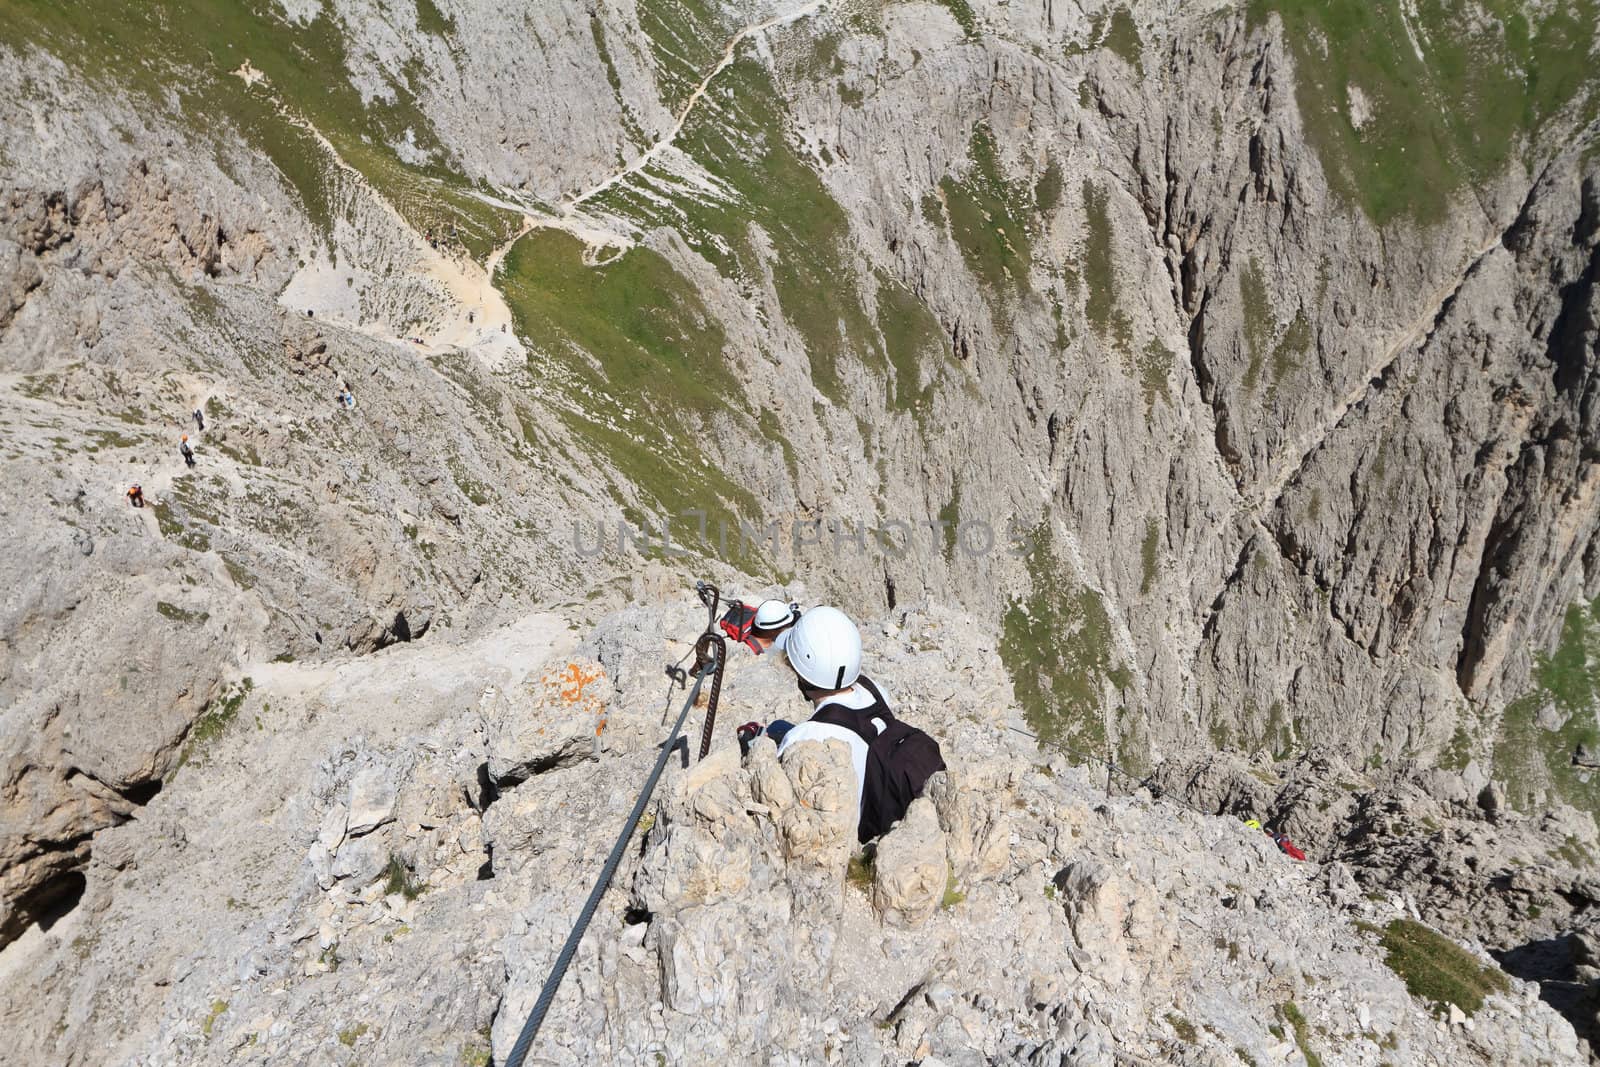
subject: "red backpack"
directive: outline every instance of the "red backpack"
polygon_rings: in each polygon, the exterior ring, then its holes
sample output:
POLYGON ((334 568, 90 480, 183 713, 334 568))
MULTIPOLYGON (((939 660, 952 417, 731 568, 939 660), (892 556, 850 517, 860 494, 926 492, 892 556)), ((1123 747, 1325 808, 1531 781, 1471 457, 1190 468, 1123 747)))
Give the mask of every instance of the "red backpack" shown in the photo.
POLYGON ((765 649, 751 636, 757 610, 739 601, 734 601, 719 622, 720 629, 731 639, 744 644, 759 656, 765 649))

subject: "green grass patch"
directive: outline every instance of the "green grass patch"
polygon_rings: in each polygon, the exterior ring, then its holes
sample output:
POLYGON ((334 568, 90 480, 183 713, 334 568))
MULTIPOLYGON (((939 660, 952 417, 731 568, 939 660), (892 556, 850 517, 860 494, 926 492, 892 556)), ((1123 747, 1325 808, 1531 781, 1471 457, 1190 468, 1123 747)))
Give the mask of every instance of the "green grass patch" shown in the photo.
POLYGON ((1319 1055, 1311 1049, 1309 1042, 1310 1027, 1307 1021, 1294 1002, 1289 1001, 1279 1006, 1280 1013, 1292 1029, 1296 1043, 1306 1061, 1306 1067, 1323 1067, 1323 1062, 1319 1055))
POLYGON ((1058 160, 1052 155, 1047 158, 1047 164, 1034 189, 1034 201, 1037 212, 1042 216, 1052 211, 1059 205, 1064 189, 1063 171, 1058 160))
POLYGON ((254 574, 239 560, 224 553, 222 557, 224 566, 235 585, 244 590, 254 589, 256 583, 254 574))
POLYGON ((433 0, 416 0, 418 28, 424 32, 439 37, 447 37, 455 33, 456 27, 453 19, 444 15, 433 0))
POLYGON ((974 129, 967 152, 972 165, 962 178, 947 177, 940 182, 949 214, 951 232, 968 267, 993 294, 1030 290, 1029 269, 1032 253, 1026 227, 1032 197, 1026 188, 1005 179, 991 130, 982 123, 974 129))
POLYGON ((1579 745, 1600 746, 1600 598, 1593 602, 1570 604, 1564 615, 1560 638, 1553 653, 1536 653, 1532 689, 1506 705, 1503 711, 1493 753, 1494 776, 1506 784, 1511 804, 1526 810, 1535 805, 1540 791, 1547 789, 1568 804, 1600 816, 1600 775, 1574 765, 1573 755, 1579 745), (1547 729, 1540 720, 1547 711, 1561 722, 1556 730, 1547 729))
POLYGON ((202 611, 190 611, 166 601, 158 601, 156 607, 157 613, 164 617, 180 623, 191 624, 199 624, 205 622, 209 617, 209 613, 202 611))
POLYGON ((626 419, 625 408, 643 423, 673 418, 674 412, 704 416, 722 408, 736 386, 723 355, 725 337, 720 323, 709 314, 692 285, 651 249, 639 246, 597 268, 583 264, 581 241, 559 230, 538 230, 519 242, 507 256, 502 281, 520 332, 545 349, 561 354, 562 363, 574 371, 590 400, 611 401, 610 415, 626 419), (598 367, 581 358, 580 352, 593 358, 598 367))
POLYGON ((763 439, 778 445, 782 453, 786 469, 793 483, 798 484, 798 472, 797 455, 792 443, 784 432, 776 413, 769 409, 763 408, 758 419, 758 428, 763 439))
POLYGON ((1597 0, 1578 0, 1537 9, 1513 0, 1417 0, 1408 7, 1397 0, 1250 0, 1251 23, 1262 25, 1270 13, 1278 13, 1295 60, 1295 94, 1307 135, 1335 192, 1380 224, 1406 216, 1429 224, 1445 219, 1450 194, 1465 184, 1488 180, 1516 158, 1532 160, 1596 114, 1596 67, 1589 58, 1597 28, 1597 0), (1364 121, 1349 89, 1353 85, 1365 102, 1364 121))
POLYGON ((489 1035, 486 1027, 484 1032, 480 1032, 478 1039, 462 1046, 457 1057, 457 1063, 462 1067, 491 1067, 493 1061, 489 1035))
POLYGON ((203 552, 209 551, 211 547, 209 535, 205 531, 192 528, 185 523, 182 508, 172 499, 157 501, 151 505, 162 536, 194 551, 203 552))
POLYGON ((539 378, 556 377, 575 405, 559 414, 584 447, 606 458, 648 504, 670 517, 705 503, 713 530, 717 521, 737 533, 739 516, 757 514, 756 498, 708 459, 700 440, 715 416, 734 417, 729 401, 741 395, 724 356, 725 334, 692 285, 659 254, 641 245, 596 267, 583 264, 581 242, 562 231, 539 230, 519 242, 507 256, 501 282, 520 334, 550 358, 547 366, 531 355, 530 366, 539 378))
POLYGON ((179 757, 177 766, 181 767, 203 751, 205 747, 223 735, 234 720, 255 685, 250 677, 245 677, 240 682, 231 684, 223 689, 217 698, 210 702, 191 727, 179 757))
POLYGON ((933 314, 924 303, 908 290, 880 275, 876 298, 878 327, 893 379, 889 391, 890 410, 914 413, 920 425, 925 423, 940 369, 955 360, 949 342, 933 314))
POLYGON ((1169 1025, 1180 1040, 1188 1044, 1196 1044, 1200 1038, 1195 1026, 1184 1017, 1176 1013, 1168 1013, 1165 1017, 1169 1025))
POLYGON ((1600 632, 1593 628, 1600 622, 1600 598, 1588 605, 1576 604, 1569 606, 1564 616, 1561 637, 1554 654, 1538 656, 1535 674, 1540 687, 1550 694, 1559 709, 1570 712, 1593 711, 1600 686, 1600 632))
POLYGON ((426 885, 416 876, 414 871, 396 853, 391 853, 385 871, 386 880, 384 887, 385 895, 400 895, 409 900, 416 900, 426 889, 426 885))
POLYGON ((1089 289, 1084 312, 1101 339, 1111 339, 1123 353, 1132 351, 1132 324, 1130 318, 1119 306, 1119 291, 1113 249, 1113 229, 1108 210, 1108 192, 1085 179, 1082 188, 1087 228, 1082 273, 1089 289))
POLYGON ((215 443, 218 450, 242 466, 262 466, 260 456, 254 444, 248 441, 244 441, 237 445, 230 442, 220 440, 215 443))
POLYGON ((1142 42, 1129 9, 1125 7, 1119 7, 1111 16, 1105 37, 1102 39, 1101 46, 1111 51, 1138 72, 1142 73, 1142 42))
POLYGON ((1464 707, 1458 707, 1456 712, 1458 721, 1449 744, 1438 758, 1438 767, 1459 772, 1464 771, 1471 761, 1475 750, 1475 742, 1473 733, 1466 722, 1461 720, 1467 713, 1464 707))
POLYGON ((61 388, 63 376, 57 373, 37 373, 24 376, 18 382, 17 389, 23 395, 32 399, 40 399, 57 396, 61 388))
POLYGON ((86 453, 93 454, 105 449, 126 449, 140 446, 142 442, 140 438, 129 436, 115 430, 91 429, 87 432, 92 439, 92 443, 86 444, 83 449, 86 453))
POLYGON ((360 1038, 370 1031, 367 1023, 363 1022, 351 1027, 339 1030, 337 1036, 341 1044, 347 1047, 353 1047, 360 1038))
POLYGON ((1312 341, 1311 327, 1303 309, 1297 309, 1294 317, 1274 348, 1270 362, 1274 387, 1280 384, 1290 371, 1298 367, 1301 359, 1310 349, 1312 341))
POLYGON ((1267 291, 1264 275, 1258 261, 1252 256, 1239 275, 1239 287, 1243 317, 1243 329, 1249 361, 1243 382, 1246 392, 1253 392, 1257 387, 1270 347, 1274 330, 1273 310, 1267 291))
POLYGON ((202 1021, 201 1027, 204 1038, 209 1038, 212 1034, 218 1019, 228 1010, 229 1001, 219 999, 212 1003, 206 1016, 202 1021))
POLYGON ((875 853, 870 850, 864 850, 851 856, 848 862, 846 873, 846 883, 865 893, 869 893, 875 880, 875 853))
POLYGON ((1004 616, 1000 652, 1027 721, 1043 743, 1066 746, 1098 755, 1108 748, 1103 693, 1106 680, 1123 689, 1132 679, 1112 651, 1110 619, 1099 594, 1079 584, 1050 548, 1048 526, 1042 523, 1034 532, 1026 555, 1034 586, 1028 598, 1013 604, 1004 616))
POLYGON ((956 552, 961 510, 961 485, 959 475, 953 477, 950 499, 938 510, 937 517, 943 537, 942 551, 947 564, 953 564, 956 552))
POLYGON ((966 894, 959 890, 954 870, 947 865, 947 879, 946 886, 941 899, 940 906, 941 910, 949 910, 962 903, 966 900, 966 894))
POLYGON ((1136 366, 1148 416, 1152 414, 1157 398, 1171 404, 1169 381, 1171 370, 1176 358, 1175 354, 1158 340, 1152 339, 1136 359, 1136 366))
POLYGON ((1510 984, 1506 975, 1496 967, 1482 963, 1459 945, 1421 924, 1407 919, 1394 919, 1383 929, 1382 944, 1386 952, 1385 962, 1404 982, 1412 995, 1442 1011, 1444 1006, 1452 1004, 1470 1016, 1480 1010, 1487 995, 1509 992, 1510 984))
POLYGON ((1161 527, 1160 520, 1153 516, 1147 519, 1145 533, 1141 543, 1141 579, 1140 594, 1145 595, 1150 592, 1158 573, 1158 556, 1161 527))
POLYGON ((934 0, 948 10, 967 37, 974 37, 977 32, 977 21, 968 0, 934 0))

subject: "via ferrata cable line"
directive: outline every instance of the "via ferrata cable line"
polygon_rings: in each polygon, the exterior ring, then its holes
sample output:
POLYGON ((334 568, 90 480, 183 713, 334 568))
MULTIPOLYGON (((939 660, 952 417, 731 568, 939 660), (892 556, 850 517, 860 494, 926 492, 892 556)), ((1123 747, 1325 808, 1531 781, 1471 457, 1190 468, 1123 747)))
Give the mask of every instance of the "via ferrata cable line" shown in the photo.
MULTIPOLYGON (((644 785, 550 973, 529 1016, 504 1063, 506 1067, 521 1067, 599 904, 616 871, 669 758, 677 746, 679 736, 707 678, 713 678, 699 757, 706 755, 716 712, 727 649, 721 635, 714 632, 716 611, 720 596, 715 586, 700 581, 695 588, 710 617, 706 629, 697 639, 693 650, 697 658, 693 675, 694 683, 644 785)), ((684 687, 689 674, 680 667, 686 656, 667 668, 669 706, 673 687, 684 687)))

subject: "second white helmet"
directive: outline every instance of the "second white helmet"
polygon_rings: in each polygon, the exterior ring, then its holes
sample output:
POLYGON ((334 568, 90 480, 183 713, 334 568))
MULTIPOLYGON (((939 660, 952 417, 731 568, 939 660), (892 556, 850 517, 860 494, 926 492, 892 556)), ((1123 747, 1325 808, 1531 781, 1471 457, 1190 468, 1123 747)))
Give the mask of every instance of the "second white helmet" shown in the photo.
POLYGON ((755 612, 753 624, 758 629, 771 630, 791 624, 797 619, 798 613, 794 605, 775 599, 770 599, 762 602, 755 612))
POLYGON ((784 649, 790 664, 802 680, 819 689, 836 690, 853 685, 859 676, 862 647, 858 628, 842 611, 827 605, 806 611, 792 629, 787 632, 784 649))

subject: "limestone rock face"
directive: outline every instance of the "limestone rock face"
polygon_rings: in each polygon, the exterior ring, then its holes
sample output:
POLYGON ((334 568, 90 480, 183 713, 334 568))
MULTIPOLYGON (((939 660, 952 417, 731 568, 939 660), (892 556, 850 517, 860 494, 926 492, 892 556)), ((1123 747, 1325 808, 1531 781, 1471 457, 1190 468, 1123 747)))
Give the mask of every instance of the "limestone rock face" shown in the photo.
POLYGON ((505 1051, 686 689, 663 691, 707 622, 689 575, 743 597, 840 603, 862 620, 873 674, 901 716, 936 730, 950 765, 881 849, 870 893, 851 882, 856 784, 839 745, 731 747, 732 725, 804 716, 782 658, 733 645, 708 758, 699 762, 701 704, 551 1021, 550 1061, 1284 1062, 1297 1053, 1264 1022, 1291 1000, 1358 1062, 1574 1062, 1592 1033, 1595 751, 1600 562, 1600 160, 1583 78, 1539 78, 1491 4, 1415 34, 1410 6, 1381 5, 1434 136, 1399 146, 1381 86, 1324 84, 1333 41, 1311 5, 1008 0, 947 2, 284 0, 177 27, 160 5, 108 0, 89 23, 61 4, 24 5, 0 33, 0 1001, 0 1029, 25 1063, 480 1062, 505 1051), (1405 914, 1490 951, 1522 983, 1458 1025, 1420 1017, 1365 929, 1405 914), (1497 139, 1450 109, 1464 53, 1533 125, 1497 139), (1439 139, 1455 139, 1422 203, 1382 203, 1364 173, 1411 185, 1439 139), (1289 834, 1323 867, 1290 867, 1249 817, 1289 834))

